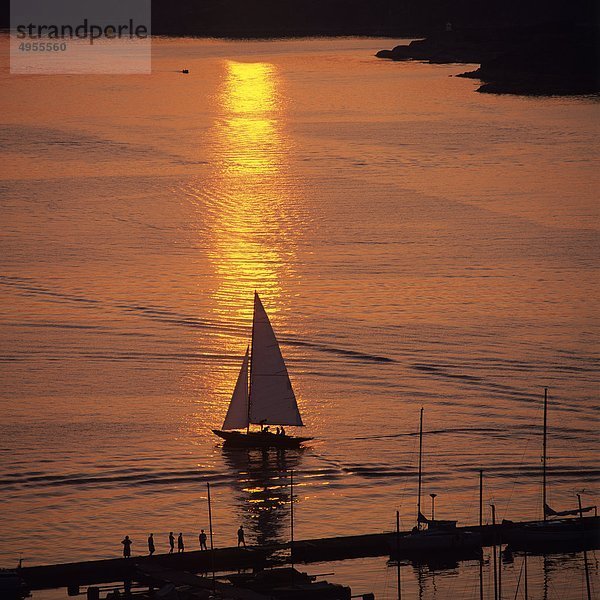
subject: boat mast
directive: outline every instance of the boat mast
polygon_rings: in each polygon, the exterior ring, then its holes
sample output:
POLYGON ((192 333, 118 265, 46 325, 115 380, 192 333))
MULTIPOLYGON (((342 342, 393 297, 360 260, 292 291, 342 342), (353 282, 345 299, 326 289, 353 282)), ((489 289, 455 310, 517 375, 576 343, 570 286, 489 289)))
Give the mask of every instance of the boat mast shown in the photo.
POLYGON ((479 527, 482 528, 483 524, 483 470, 480 470, 479 473, 479 527))
POLYGON ((547 440, 547 396, 548 388, 544 388, 544 403, 543 426, 543 446, 542 469, 543 478, 542 491, 543 499, 542 497, 543 507, 542 505, 543 513, 543 520, 546 521, 546 505, 547 501, 546 494, 546 486, 547 440))
POLYGON ((419 442, 419 452, 418 475, 418 503, 417 528, 420 529, 421 519, 421 499, 422 477, 422 452, 423 430, 423 414, 424 410, 421 406, 420 413, 419 442))
MULTIPOLYGON (((483 470, 479 470, 479 521, 480 535, 482 535, 483 529, 483 470)), ((484 600, 483 581, 483 554, 481 554, 479 562, 479 594, 480 600, 484 600)))
POLYGON ((252 380, 253 353, 254 345, 254 332, 255 328, 254 325, 256 314, 256 299, 257 293, 255 289, 254 303, 252 324, 251 343, 250 349, 249 368, 249 379, 248 400, 247 404, 248 410, 247 429, 247 433, 249 433, 250 420, 251 402, 252 380))

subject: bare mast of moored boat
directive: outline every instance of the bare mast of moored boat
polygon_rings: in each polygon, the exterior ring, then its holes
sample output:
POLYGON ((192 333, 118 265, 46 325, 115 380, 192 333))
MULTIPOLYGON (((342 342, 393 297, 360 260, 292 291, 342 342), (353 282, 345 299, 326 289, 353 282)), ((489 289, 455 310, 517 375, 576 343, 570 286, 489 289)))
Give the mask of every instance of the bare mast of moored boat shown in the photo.
POLYGON ((418 471, 418 487, 417 510, 417 528, 420 529, 422 522, 425 522, 421 511, 422 479, 422 456, 423 434, 423 418, 424 408, 421 406, 420 413, 419 438, 419 448, 418 471))
POLYGON ((547 474, 547 414, 548 394, 548 390, 547 386, 544 390, 543 424, 543 445, 542 468, 543 472, 542 495, 543 519, 545 522, 547 518, 547 509, 546 511, 547 503, 546 478, 547 474))
POLYGON ((542 462, 542 495, 543 521, 547 521, 549 517, 579 516, 582 513, 589 512, 598 508, 594 505, 561 511, 557 511, 551 508, 547 502, 547 436, 548 424, 547 420, 548 410, 548 388, 544 388, 543 426, 542 462))

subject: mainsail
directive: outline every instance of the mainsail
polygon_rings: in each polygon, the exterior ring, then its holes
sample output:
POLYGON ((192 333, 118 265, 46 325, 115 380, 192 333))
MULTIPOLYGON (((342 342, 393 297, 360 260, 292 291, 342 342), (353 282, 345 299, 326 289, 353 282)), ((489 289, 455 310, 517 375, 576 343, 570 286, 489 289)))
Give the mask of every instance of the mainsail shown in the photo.
POLYGON ((222 427, 224 430, 233 429, 242 429, 248 427, 248 373, 249 349, 247 349, 242 364, 228 410, 222 427))
POLYGON ((303 426, 296 400, 284 361, 278 343, 266 312, 257 293, 255 291, 250 382, 250 405, 249 416, 250 423, 257 424, 267 424, 303 426))

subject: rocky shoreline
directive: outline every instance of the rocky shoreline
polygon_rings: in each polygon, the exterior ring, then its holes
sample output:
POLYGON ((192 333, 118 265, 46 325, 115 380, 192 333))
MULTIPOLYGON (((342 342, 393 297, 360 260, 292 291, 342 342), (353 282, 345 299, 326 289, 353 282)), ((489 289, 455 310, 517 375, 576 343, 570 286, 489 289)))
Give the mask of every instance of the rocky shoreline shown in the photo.
POLYGON ((482 84, 477 91, 487 93, 529 95, 588 95, 600 93, 600 67, 597 32, 594 28, 576 27, 568 29, 547 27, 515 29, 475 29, 459 31, 450 30, 434 34, 424 39, 416 40, 407 45, 400 45, 390 50, 380 50, 376 57, 398 61, 415 60, 440 64, 459 63, 480 64, 480 68, 458 75, 481 80, 482 84))

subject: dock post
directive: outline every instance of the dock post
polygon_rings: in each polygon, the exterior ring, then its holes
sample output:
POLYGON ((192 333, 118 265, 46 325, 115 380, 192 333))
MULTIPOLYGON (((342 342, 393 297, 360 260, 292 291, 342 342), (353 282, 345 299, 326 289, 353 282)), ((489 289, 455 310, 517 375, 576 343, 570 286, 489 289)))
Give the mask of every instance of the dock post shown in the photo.
POLYGON ((498 546, 498 600, 502 600, 502 543, 500 538, 498 546))
MULTIPOLYGON (((584 543, 583 548, 584 566, 585 570, 586 582, 587 596, 588 600, 591 600, 591 589, 590 584, 589 571, 587 559, 587 551, 584 543)), ((580 513, 580 517, 583 521, 583 514, 581 496, 578 492, 577 494, 579 511, 580 513)))
POLYGON ((401 600, 401 585, 400 562, 400 518, 399 511, 396 511, 396 539, 397 561, 397 588, 398 600, 401 600))
POLYGON ((292 570, 292 585, 293 583, 294 557, 294 480, 293 476, 294 474, 293 469, 290 472, 290 520, 291 532, 290 555, 292 570))
POLYGON ((528 600, 528 574, 527 555, 527 551, 525 551, 524 556, 524 600, 528 600))
MULTIPOLYGON (((479 470, 479 519, 480 535, 483 536, 483 470, 479 470)), ((479 596, 480 600, 484 600, 483 581, 483 555, 481 555, 479 563, 479 596)))
POLYGON ((210 483, 207 481, 208 504, 209 524, 210 541, 211 553, 211 566, 212 574, 213 590, 213 594, 216 590, 216 582, 215 573, 214 554, 213 532, 212 515, 212 507, 211 502, 210 483))
POLYGON ((483 470, 480 470, 479 473, 479 527, 482 528, 483 524, 483 470))
POLYGON ((547 496, 546 486, 547 470, 547 415, 548 393, 548 388, 544 388, 544 398, 543 421, 543 448, 542 467, 543 471, 542 494, 542 499, 543 521, 547 520, 546 512, 547 496))
POLYGON ((479 560, 479 596, 480 600, 484 600, 484 596, 483 577, 483 551, 482 554, 479 560))
POLYGON ((548 600, 549 596, 549 583, 550 585, 549 576, 549 568, 547 560, 548 557, 545 553, 543 556, 543 597, 542 595, 543 600, 548 600))
POLYGON ((502 600, 502 544, 501 533, 497 536, 498 545, 497 543, 498 551, 498 575, 497 579, 498 583, 498 600, 502 600))
POLYGON ((497 564, 496 541, 496 530, 495 505, 492 504, 491 507, 492 516, 493 536, 493 543, 492 547, 493 559, 493 572, 494 594, 494 600, 498 600, 498 591, 497 568, 497 564))
POLYGON ((418 488, 417 511, 417 528, 421 530, 421 501, 422 479, 422 456, 423 434, 423 414, 424 410, 421 406, 420 413, 419 438, 419 450, 418 473, 418 488))

